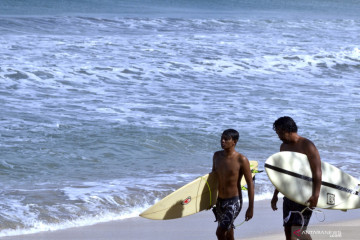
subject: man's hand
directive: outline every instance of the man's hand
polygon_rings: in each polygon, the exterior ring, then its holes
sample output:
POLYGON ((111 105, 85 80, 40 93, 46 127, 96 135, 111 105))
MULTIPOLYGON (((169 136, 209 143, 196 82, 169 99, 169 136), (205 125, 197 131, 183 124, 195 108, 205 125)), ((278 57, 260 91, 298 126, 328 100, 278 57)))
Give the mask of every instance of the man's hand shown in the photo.
POLYGON ((273 211, 276 211, 278 209, 277 206, 278 198, 277 193, 275 196, 275 193, 271 201, 271 209, 272 207, 273 211))
POLYGON ((248 220, 252 219, 253 215, 253 208, 248 208, 246 212, 245 219, 245 221, 250 221, 248 220))
POLYGON ((311 208, 315 208, 317 205, 318 200, 319 196, 314 196, 314 195, 310 197, 305 203, 307 205, 311 208))

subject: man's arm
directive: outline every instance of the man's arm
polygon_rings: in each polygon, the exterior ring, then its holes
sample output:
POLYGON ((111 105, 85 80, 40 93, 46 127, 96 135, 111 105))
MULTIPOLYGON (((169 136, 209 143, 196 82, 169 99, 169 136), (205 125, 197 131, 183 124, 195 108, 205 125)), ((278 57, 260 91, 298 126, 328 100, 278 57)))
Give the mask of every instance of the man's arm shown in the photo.
POLYGON ((321 160, 320 157, 319 153, 317 149, 313 143, 309 141, 310 142, 306 152, 309 162, 312 174, 313 182, 312 196, 310 197, 306 203, 309 203, 309 207, 312 208, 316 207, 318 200, 319 197, 322 180, 321 160))
POLYGON ((215 164, 216 166, 215 162, 216 156, 215 158, 216 154, 216 151, 213 156, 213 158, 212 171, 210 172, 215 172, 215 164))
MULTIPOLYGON (((248 190, 249 206, 246 213, 245 218, 246 221, 248 221, 253 217, 254 199, 254 187, 251 170, 250 169, 250 164, 247 158, 245 157, 244 156, 241 162, 242 170, 242 171, 246 181, 248 190)), ((240 188, 239 191, 241 191, 241 186, 238 188, 240 188)))
POLYGON ((278 208, 277 207, 278 198, 278 194, 280 192, 276 189, 275 189, 272 200, 271 201, 271 207, 275 212, 278 208))
MULTIPOLYGON (((209 173, 215 173, 216 175, 215 166, 216 152, 215 152, 213 156, 213 158, 212 171, 209 173)), ((212 209, 214 207, 210 205, 207 209, 208 210, 212 209)))

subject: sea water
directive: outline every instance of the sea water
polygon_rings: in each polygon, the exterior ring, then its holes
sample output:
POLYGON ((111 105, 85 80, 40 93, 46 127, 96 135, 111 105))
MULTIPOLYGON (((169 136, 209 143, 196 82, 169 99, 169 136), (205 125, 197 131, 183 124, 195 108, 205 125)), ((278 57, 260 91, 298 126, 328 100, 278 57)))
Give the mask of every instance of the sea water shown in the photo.
MULTIPOLYGON (((252 160, 257 160, 261 171, 266 158, 278 151, 281 143, 272 128, 273 123, 279 116, 292 116, 299 126, 299 134, 312 140, 319 150, 322 159, 359 178, 360 74, 360 1, 295 1, 267 0, 245 1, 236 0, 188 1, 124 1, 69 1, 1 1, 0 6, 0 236, 5 236, 86 225, 137 216, 142 211, 177 188, 211 171, 213 153, 220 149, 220 137, 223 130, 233 128, 241 132, 237 150, 252 160)), ((256 176, 256 200, 271 198, 273 188, 264 171, 256 176)))

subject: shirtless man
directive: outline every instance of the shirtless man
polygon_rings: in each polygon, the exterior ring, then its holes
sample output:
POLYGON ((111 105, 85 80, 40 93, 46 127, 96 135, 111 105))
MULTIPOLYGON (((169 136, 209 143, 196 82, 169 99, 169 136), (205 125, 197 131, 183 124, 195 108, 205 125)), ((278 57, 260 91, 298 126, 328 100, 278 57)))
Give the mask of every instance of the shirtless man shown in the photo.
POLYGON ((229 129, 224 131, 221 137, 221 146, 223 150, 215 152, 213 158, 213 166, 212 171, 215 172, 218 179, 218 197, 216 207, 216 212, 218 223, 216 234, 219 240, 234 240, 234 227, 233 222, 240 212, 242 207, 241 178, 244 176, 246 180, 248 188, 249 204, 245 217, 246 222, 253 217, 254 195, 254 186, 249 162, 247 158, 234 149, 239 138, 239 133, 235 130, 229 129))
MULTIPOLYGON (((314 144, 309 140, 297 134, 297 126, 292 118, 285 116, 286 117, 281 117, 274 122, 273 127, 281 141, 283 142, 280 147, 280 151, 289 151, 301 153, 307 155, 312 173, 313 185, 312 195, 304 204, 308 205, 311 208, 316 207, 318 201, 322 176, 320 155, 314 144)), ((284 223, 284 228, 286 240, 297 239, 292 232, 293 227, 301 227, 302 223, 301 215, 297 214, 292 214, 290 220, 284 223)), ((285 197, 284 196, 283 209, 283 216, 284 220, 288 216, 290 211, 302 211, 306 206, 294 202, 285 197)), ((271 202, 271 206, 274 211, 277 210, 278 192, 276 188, 271 202)), ((304 219, 304 226, 303 230, 305 230, 313 211, 307 210, 303 213, 304 219)), ((302 239, 311 239, 311 236, 304 234, 302 239)))

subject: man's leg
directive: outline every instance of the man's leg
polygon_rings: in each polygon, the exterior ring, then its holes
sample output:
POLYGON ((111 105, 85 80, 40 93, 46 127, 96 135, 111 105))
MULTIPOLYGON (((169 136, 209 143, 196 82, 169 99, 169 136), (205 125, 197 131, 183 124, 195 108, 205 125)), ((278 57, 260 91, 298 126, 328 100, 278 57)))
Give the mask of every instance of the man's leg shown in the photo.
POLYGON ((284 230, 286 238, 286 240, 292 240, 292 227, 290 226, 284 226, 284 230))
POLYGON ((231 228, 227 231, 226 238, 228 240, 234 240, 234 230, 235 229, 231 228))
POLYGON ((228 230, 226 230, 220 227, 218 227, 216 233, 218 240, 234 240, 234 232, 233 228, 231 228, 228 230))
MULTIPOLYGON (((299 236, 298 239, 303 240, 312 240, 311 235, 306 232, 307 227, 303 227, 301 234, 300 238, 299 236)), ((300 226, 295 226, 298 227, 300 230, 301 226, 300 226)))
POLYGON ((219 226, 218 227, 216 233, 218 240, 226 240, 227 231, 226 230, 219 226))
POLYGON ((297 226, 298 225, 294 226, 285 226, 284 229, 285 234, 286 238, 286 240, 298 240, 296 239, 305 240, 312 240, 311 235, 305 232, 307 228, 305 227, 303 227, 302 232, 298 232, 295 230, 300 229, 301 229, 301 226, 297 226), (295 231, 298 233, 296 234, 295 235, 295 231))

